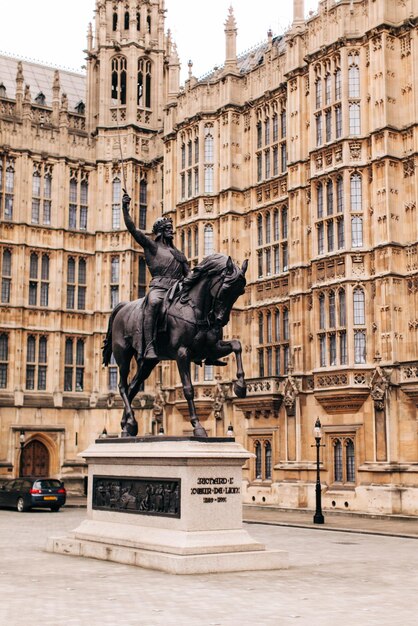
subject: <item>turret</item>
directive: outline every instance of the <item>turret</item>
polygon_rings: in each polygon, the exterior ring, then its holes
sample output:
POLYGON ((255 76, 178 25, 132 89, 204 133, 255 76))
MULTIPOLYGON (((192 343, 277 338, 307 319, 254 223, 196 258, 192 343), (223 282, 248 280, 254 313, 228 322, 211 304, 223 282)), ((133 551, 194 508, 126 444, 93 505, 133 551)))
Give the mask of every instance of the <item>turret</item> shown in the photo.
POLYGON ((236 22, 232 6, 230 6, 229 10, 229 14, 225 23, 225 47, 226 51, 225 58, 225 70, 228 71, 237 69, 237 56, 236 49, 237 31, 236 22))
POLYGON ((295 28, 302 26, 304 24, 304 20, 305 4, 304 0, 293 0, 293 22, 292 27, 295 28))
POLYGON ((176 98, 179 92, 180 84, 180 64, 176 44, 172 41, 170 36, 168 42, 170 50, 170 54, 168 62, 168 103, 173 102, 176 98))
POLYGON ((55 69, 52 90, 52 105, 53 113, 52 111, 53 123, 57 127, 59 124, 59 116, 60 94, 60 82, 59 71, 55 69))
POLYGON ((22 62, 20 60, 17 65, 16 82, 16 111, 18 116, 22 116, 22 108, 24 91, 23 90, 24 79, 22 62))

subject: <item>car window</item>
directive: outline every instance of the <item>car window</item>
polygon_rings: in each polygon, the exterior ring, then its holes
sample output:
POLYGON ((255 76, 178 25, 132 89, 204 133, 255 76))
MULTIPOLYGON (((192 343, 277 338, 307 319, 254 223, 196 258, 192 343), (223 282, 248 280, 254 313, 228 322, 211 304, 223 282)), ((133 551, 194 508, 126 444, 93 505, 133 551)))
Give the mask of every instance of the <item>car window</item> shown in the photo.
POLYGON ((39 480, 34 483, 34 488, 41 489, 45 489, 58 488, 61 486, 61 482, 59 480, 51 479, 42 479, 44 480, 39 480))
POLYGON ((14 490, 18 488, 21 481, 15 480, 6 485, 5 490, 9 491, 14 490))

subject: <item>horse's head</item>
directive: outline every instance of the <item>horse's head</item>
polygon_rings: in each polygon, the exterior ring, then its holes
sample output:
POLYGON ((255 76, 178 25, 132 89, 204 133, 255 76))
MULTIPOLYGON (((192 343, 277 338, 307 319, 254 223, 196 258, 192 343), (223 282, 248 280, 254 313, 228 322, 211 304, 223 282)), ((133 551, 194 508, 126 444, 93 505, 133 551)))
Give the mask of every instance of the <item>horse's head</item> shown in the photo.
POLYGON ((224 326, 228 323, 231 310, 238 297, 245 292, 246 280, 245 275, 248 265, 248 260, 245 260, 241 269, 232 261, 231 257, 228 257, 224 268, 218 274, 214 276, 210 286, 210 293, 212 300, 212 305, 208 316, 210 322, 220 326, 224 326))

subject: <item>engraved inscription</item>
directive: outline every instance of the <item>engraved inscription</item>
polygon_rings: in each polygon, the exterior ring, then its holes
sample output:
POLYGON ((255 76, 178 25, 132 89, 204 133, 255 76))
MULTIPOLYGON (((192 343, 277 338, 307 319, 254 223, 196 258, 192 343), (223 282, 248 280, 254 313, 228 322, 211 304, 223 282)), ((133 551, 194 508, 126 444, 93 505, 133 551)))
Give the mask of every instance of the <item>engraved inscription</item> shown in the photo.
POLYGON ((115 477, 93 476, 93 498, 92 505, 93 509, 156 516, 180 518, 181 479, 168 479, 150 478, 144 479, 121 477, 115 477))
POLYGON ((196 482, 196 486, 191 488, 190 492, 192 496, 203 496, 202 502, 205 504, 218 503, 227 503, 227 495, 239 495, 241 491, 240 487, 234 486, 234 478, 219 477, 217 478, 199 477, 196 482))

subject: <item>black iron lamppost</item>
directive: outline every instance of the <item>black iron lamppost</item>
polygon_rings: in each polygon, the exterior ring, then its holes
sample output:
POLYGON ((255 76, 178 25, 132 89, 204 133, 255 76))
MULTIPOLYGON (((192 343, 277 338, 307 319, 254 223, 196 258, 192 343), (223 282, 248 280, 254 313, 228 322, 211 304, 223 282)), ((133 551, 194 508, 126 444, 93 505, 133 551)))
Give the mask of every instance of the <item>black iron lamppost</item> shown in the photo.
POLYGON ((322 513, 321 500, 320 466, 320 447, 325 447, 324 444, 320 444, 323 433, 320 420, 317 418, 313 432, 316 443, 312 447, 316 446, 316 485, 315 489, 316 497, 316 508, 313 520, 314 524, 324 524, 324 517, 322 513))
POLYGON ((19 477, 23 477, 23 452, 25 441, 25 431, 21 429, 19 437, 20 449, 19 470, 19 477))

